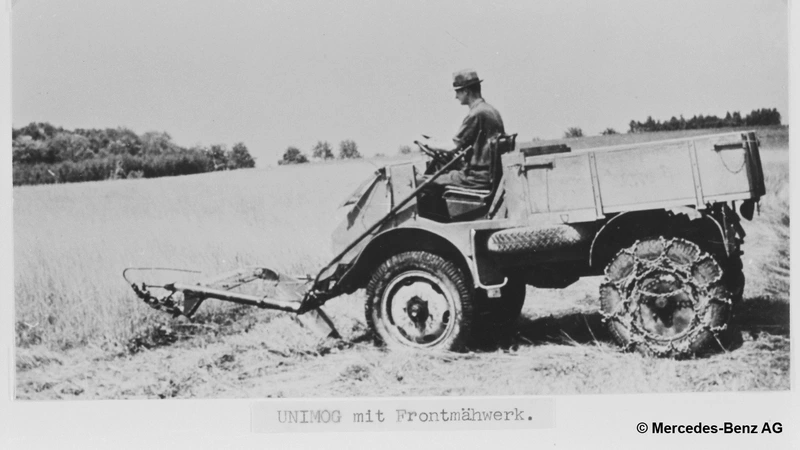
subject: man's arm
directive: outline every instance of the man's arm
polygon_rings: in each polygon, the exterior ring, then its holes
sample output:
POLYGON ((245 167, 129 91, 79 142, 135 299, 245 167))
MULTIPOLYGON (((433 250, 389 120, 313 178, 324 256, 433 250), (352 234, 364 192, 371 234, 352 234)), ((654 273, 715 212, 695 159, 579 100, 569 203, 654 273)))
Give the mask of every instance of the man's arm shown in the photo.
POLYGON ((480 114, 476 114, 472 109, 469 114, 464 119, 456 134, 453 139, 454 145, 458 148, 465 148, 473 145, 480 135, 482 127, 482 122, 480 114))
POLYGON ((448 153, 456 151, 459 148, 455 141, 452 142, 440 141, 429 138, 426 138, 420 141, 420 144, 433 151, 438 152, 446 152, 448 153))
POLYGON ((477 114, 470 113, 464 119, 455 136, 451 142, 436 141, 423 135, 425 139, 420 143, 431 150, 435 151, 451 153, 457 150, 468 147, 474 144, 480 132, 481 126, 481 117, 477 114))

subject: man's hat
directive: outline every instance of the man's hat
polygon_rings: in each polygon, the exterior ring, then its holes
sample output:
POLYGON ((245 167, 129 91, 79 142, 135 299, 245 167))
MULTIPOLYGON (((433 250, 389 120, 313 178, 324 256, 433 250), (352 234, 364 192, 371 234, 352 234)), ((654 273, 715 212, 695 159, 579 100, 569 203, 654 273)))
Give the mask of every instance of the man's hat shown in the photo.
POLYGON ((462 89, 469 86, 480 83, 483 81, 478 78, 477 72, 471 69, 465 69, 458 71, 453 74, 453 88, 456 90, 462 89))

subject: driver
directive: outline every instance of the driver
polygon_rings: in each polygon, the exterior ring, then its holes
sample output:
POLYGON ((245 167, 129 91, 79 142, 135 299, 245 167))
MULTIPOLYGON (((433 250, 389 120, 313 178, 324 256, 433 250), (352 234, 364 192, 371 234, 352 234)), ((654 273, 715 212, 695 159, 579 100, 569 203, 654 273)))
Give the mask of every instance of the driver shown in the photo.
POLYGON ((461 169, 450 171, 433 180, 432 184, 443 186, 457 186, 472 189, 491 189, 492 183, 491 162, 493 158, 490 142, 492 138, 505 133, 502 119, 500 113, 482 98, 481 89, 481 82, 475 70, 467 69, 453 73, 453 86, 456 98, 461 104, 469 107, 469 111, 462 123, 451 144, 439 144, 427 138, 420 144, 435 152, 444 152, 451 153, 473 145, 473 149, 466 157, 466 162, 461 169))

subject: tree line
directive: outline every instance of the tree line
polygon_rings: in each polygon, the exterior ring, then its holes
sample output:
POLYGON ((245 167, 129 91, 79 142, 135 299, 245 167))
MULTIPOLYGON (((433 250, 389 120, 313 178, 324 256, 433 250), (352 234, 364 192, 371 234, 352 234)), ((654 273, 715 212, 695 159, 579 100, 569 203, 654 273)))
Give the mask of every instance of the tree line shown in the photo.
POLYGON ((743 118, 739 112, 728 112, 723 119, 713 115, 706 116, 702 115, 696 115, 687 120, 682 115, 678 118, 674 117, 665 121, 655 120, 649 116, 645 122, 630 120, 628 133, 635 133, 661 131, 668 131, 692 129, 724 128, 729 127, 760 126, 781 125, 781 116, 776 108, 769 109, 763 108, 753 111, 743 118))
POLYGON ((255 162, 244 143, 236 143, 230 150, 223 144, 185 148, 174 143, 167 132, 147 132, 140 135, 124 127, 100 129, 81 129, 69 130, 46 123, 34 122, 18 129, 12 128, 13 185, 45 184, 127 178, 151 178, 255 167, 255 162))

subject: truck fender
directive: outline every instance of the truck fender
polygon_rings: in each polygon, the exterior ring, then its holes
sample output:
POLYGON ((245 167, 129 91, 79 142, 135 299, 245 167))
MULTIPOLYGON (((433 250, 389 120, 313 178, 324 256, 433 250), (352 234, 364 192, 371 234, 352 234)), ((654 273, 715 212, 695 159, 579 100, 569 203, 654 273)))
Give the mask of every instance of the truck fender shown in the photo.
POLYGON ((613 217, 600 228, 593 239, 589 255, 589 266, 594 267, 604 264, 616 251, 608 247, 615 232, 624 230, 629 240, 635 240, 644 237, 655 229, 680 234, 684 229, 674 226, 679 218, 684 217, 687 223, 693 223, 701 221, 696 230, 701 230, 706 239, 724 249, 724 253, 729 256, 729 240, 723 227, 715 217, 690 207, 676 207, 671 209, 626 212, 613 217))
POLYGON ((339 282, 349 285, 348 292, 352 292, 365 286, 368 282, 372 272, 381 263, 393 255, 408 251, 427 251, 448 258, 461 268, 463 272, 474 280, 475 276, 474 269, 469 257, 458 246, 442 235, 426 229, 411 227, 404 227, 385 230, 375 236, 370 241, 353 261, 352 266, 339 282))

